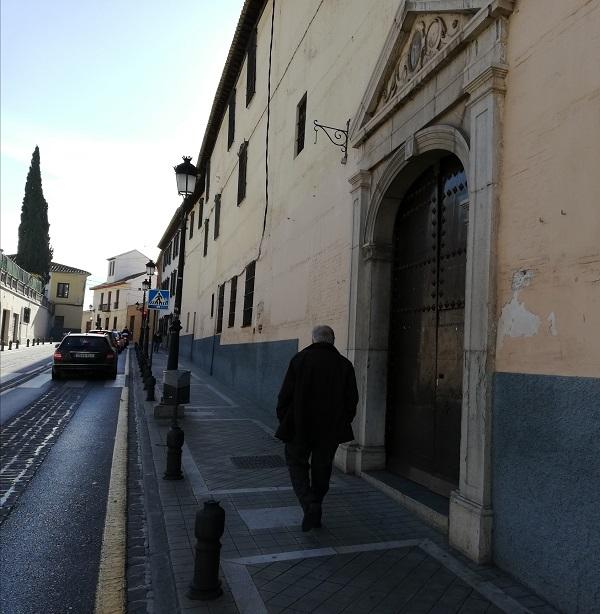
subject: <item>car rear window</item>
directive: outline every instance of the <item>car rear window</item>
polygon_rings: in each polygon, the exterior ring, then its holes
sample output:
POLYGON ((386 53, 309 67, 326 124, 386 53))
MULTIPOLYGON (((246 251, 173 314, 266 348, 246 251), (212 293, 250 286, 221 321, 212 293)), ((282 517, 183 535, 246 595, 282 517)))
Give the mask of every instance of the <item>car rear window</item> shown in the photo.
POLYGON ((89 337, 68 337, 64 339, 61 345, 61 349, 72 350, 106 351, 108 348, 108 343, 102 336, 91 336, 89 337))

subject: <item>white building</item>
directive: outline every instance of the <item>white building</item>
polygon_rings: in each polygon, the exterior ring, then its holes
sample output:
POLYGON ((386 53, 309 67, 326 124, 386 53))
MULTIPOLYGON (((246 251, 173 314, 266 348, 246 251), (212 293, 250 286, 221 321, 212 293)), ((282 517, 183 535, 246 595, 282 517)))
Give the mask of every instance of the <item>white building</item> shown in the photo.
MULTIPOLYGON (((309 343, 312 325, 326 323, 336 331, 336 346, 355 363, 360 395, 354 442, 340 447, 338 465, 395 492, 448 535, 449 543, 476 561, 495 561, 564 611, 600 611, 593 573, 600 544, 596 518, 600 503, 599 488, 600 324, 598 167, 600 70, 600 3, 596 0, 520 0, 365 0, 285 2, 246 0, 215 97, 197 162, 199 177, 196 192, 183 203, 187 216, 181 350, 201 366, 266 407, 272 407, 290 356, 309 343), (425 488, 428 496, 417 501, 397 485, 408 479, 425 488)), ((176 212, 161 242, 163 260, 179 224, 176 212)))
POLYGON ((134 328, 133 316, 128 313, 128 308, 138 302, 141 309, 143 301, 142 281, 147 278, 146 271, 146 264, 150 259, 137 250, 131 250, 122 254, 108 258, 108 272, 106 282, 90 288, 93 292, 93 301, 91 312, 94 323, 94 328, 101 328, 111 330, 121 330, 126 327, 134 328))
POLYGON ((26 344, 27 340, 48 338, 49 334, 51 315, 50 311, 51 305, 45 295, 42 281, 36 276, 30 274, 20 267, 8 256, 0 254, 0 303, 1 307, 0 334, 0 342, 6 346, 17 341, 21 344, 26 344))

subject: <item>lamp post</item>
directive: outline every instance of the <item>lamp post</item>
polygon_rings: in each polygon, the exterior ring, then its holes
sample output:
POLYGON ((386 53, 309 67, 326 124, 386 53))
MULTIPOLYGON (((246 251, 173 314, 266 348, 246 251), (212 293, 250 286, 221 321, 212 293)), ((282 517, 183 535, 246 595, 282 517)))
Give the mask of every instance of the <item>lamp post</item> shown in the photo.
MULTIPOLYGON (((143 347, 144 358, 148 360, 149 329, 149 309, 146 309, 147 313, 145 314, 143 322, 145 322, 144 328, 143 347)), ((152 277, 154 274, 156 267, 155 263, 150 259, 146 265, 146 272, 149 278, 143 282, 145 290, 149 290, 152 285, 152 277)))
POLYGON ((146 292, 149 288, 150 284, 149 280, 145 279, 142 282, 143 297, 142 310, 142 316, 140 332, 140 342, 139 344, 141 349, 143 350, 144 344, 145 321, 146 303, 146 292))
POLYGON ((179 333, 181 329, 180 318, 182 301, 183 279, 185 256, 186 224, 185 198, 194 192, 196 180, 197 170, 191 162, 191 157, 183 156, 183 162, 173 168, 176 174, 177 188, 179 195, 185 199, 180 206, 179 250, 178 259, 177 278, 173 316, 169 330, 170 334, 169 349, 163 394, 163 399, 173 394, 167 395, 167 386, 172 389, 175 381, 175 401, 173 405, 171 427, 167 435, 167 462, 164 479, 171 480, 176 480, 184 478, 181 472, 181 451, 184 441, 184 434, 177 421, 177 417, 179 398, 179 386, 180 380, 178 376, 179 333), (169 374, 169 370, 176 373, 169 374))

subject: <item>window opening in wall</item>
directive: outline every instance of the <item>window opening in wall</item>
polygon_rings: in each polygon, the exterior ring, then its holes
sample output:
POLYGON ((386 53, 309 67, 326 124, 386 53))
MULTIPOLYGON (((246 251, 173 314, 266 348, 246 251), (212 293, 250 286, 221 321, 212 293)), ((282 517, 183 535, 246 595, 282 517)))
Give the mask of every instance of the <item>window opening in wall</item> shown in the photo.
POLYGON ((253 29, 249 38, 247 50, 247 72, 246 105, 247 107, 254 95, 256 88, 256 57, 257 35, 256 29, 253 29))
POLYGON ((31 311, 29 307, 24 307, 23 310, 23 323, 27 323, 26 324, 30 322, 30 317, 31 311))
POLYGON ((177 257, 179 253, 180 234, 179 230, 175 235, 175 236, 173 240, 173 258, 177 257))
POLYGON ((225 284, 220 285, 218 291, 217 315, 216 332, 218 334, 222 332, 223 319, 224 299, 225 284))
POLYGON ((176 269, 171 272, 170 279, 170 296, 174 296, 176 292, 177 271, 177 269, 176 269))
POLYGON ((235 109, 236 89, 234 88, 231 93, 229 100, 228 107, 228 150, 234 141, 235 129, 235 109))
POLYGON ((102 310, 104 307, 104 294, 102 291, 100 299, 100 309, 102 310))
POLYGON ((190 214, 189 233, 189 239, 193 238, 194 226, 195 211, 191 211, 190 214))
POLYGON ((113 329, 117 330, 117 317, 116 315, 113 319, 113 329))
POLYGON ((200 230, 202 225, 203 215, 204 200, 202 197, 199 202, 198 220, 197 225, 198 229, 200 230))
POLYGON ((131 315, 133 316, 130 316, 129 327, 130 334, 134 335, 133 334, 133 333, 135 326, 135 316, 131 315))
POLYGON ((305 136, 306 116, 307 94, 305 93, 297 106, 296 123, 296 148, 295 154, 296 156, 303 150, 304 146, 305 136))
POLYGON ((231 284, 230 299, 229 308, 228 327, 233 327, 235 322, 235 312, 237 293, 237 276, 234 276, 231 280, 231 284))
POLYGON ((106 317, 105 320, 105 330, 109 330, 109 317, 106 317))
POLYGON ((110 311, 111 307, 112 293, 112 291, 109 291, 108 294, 107 311, 110 311))
POLYGON ((213 318, 214 316, 214 292, 211 296, 211 302, 210 317, 213 318))
POLYGON ((115 261, 113 260, 109 262, 109 276, 110 276, 114 275, 115 265, 115 261))
POLYGON ((57 286, 57 297, 62 298, 68 298, 69 294, 69 283, 58 283, 57 286))
POLYGON ((205 219, 204 230, 204 241, 203 256, 207 255, 208 244, 209 224, 209 219, 207 218, 205 219))
POLYGON ((186 321, 186 333, 190 331, 189 330, 190 314, 191 313, 187 312, 186 321))
POLYGON ((214 223, 214 239, 216 240, 220 233, 220 222, 221 200, 221 194, 215 194, 215 207, 214 212, 215 216, 214 223))
POLYGON ((116 291, 114 307, 116 309, 118 309, 119 303, 119 299, 120 291, 118 288, 116 291))
POLYGON ((247 163, 247 156, 248 142, 244 140, 240 147, 238 155, 239 159, 238 164, 238 181, 237 202, 238 206, 244 199, 246 195, 246 185, 247 163))
POLYGON ((193 335, 195 335, 196 323, 196 312, 193 312, 192 332, 193 335))
POLYGON ((205 178, 205 197, 207 203, 209 198, 210 192, 210 158, 209 158, 206 163, 205 178))
POLYGON ((242 324, 243 327, 250 326, 252 322, 253 301, 255 274, 255 260, 246 266, 246 274, 244 294, 243 323, 242 324))

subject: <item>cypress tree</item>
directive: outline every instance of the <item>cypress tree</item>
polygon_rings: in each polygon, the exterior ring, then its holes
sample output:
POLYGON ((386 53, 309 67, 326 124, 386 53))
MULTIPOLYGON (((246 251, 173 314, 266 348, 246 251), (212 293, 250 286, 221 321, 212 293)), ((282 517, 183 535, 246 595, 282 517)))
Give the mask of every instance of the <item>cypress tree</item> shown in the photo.
POLYGON ((32 156, 31 164, 27 176, 21 214, 21 219, 18 232, 18 246, 16 259, 18 264, 27 271, 39 275, 45 284, 49 279, 49 274, 53 251, 50 245, 48 214, 48 205, 43 194, 41 176, 39 147, 36 146, 32 156))

